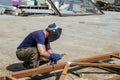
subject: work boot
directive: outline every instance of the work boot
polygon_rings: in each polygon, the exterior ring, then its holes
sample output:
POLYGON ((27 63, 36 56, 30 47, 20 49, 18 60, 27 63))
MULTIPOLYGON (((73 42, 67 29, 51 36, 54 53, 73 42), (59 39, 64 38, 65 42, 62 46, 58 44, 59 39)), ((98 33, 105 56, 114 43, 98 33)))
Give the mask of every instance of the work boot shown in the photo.
POLYGON ((29 62, 25 61, 23 62, 23 66, 27 69, 34 68, 30 66, 29 62))

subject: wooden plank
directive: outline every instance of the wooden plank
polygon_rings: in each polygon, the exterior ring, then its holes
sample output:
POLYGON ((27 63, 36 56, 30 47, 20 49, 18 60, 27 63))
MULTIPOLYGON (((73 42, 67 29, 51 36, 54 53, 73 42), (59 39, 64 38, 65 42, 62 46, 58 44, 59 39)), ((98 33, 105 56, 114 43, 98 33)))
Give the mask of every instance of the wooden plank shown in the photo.
POLYGON ((108 79, 106 80, 120 80, 120 76, 116 76, 108 79))
MULTIPOLYGON (((63 63, 59 63, 54 65, 42 66, 37 68, 24 70, 15 72, 12 72, 11 75, 12 76, 16 78, 21 78, 29 76, 43 73, 50 72, 54 70, 63 69, 66 63, 67 62, 61 62, 63 63)), ((79 59, 75 60, 72 61, 74 62, 96 62, 100 60, 107 59, 108 59, 112 56, 110 55, 119 55, 120 53, 118 52, 114 52, 110 54, 104 54, 90 57, 86 58, 79 59)), ((0 80, 3 80, 3 77, 0 77, 0 80)))
POLYGON ((120 65, 114 64, 102 63, 94 63, 82 62, 72 62, 71 65, 75 65, 86 66, 91 66, 100 67, 98 66, 105 67, 109 67, 116 68, 120 68, 120 65))
POLYGON ((62 73, 59 79, 60 80, 64 80, 65 77, 69 67, 69 64, 67 62, 62 73))

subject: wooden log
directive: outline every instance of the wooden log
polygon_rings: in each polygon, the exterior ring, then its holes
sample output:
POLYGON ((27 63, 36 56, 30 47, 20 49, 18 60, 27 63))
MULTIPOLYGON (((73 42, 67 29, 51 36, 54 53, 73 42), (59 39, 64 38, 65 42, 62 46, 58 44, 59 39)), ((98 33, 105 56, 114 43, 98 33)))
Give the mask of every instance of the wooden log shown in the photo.
POLYGON ((116 76, 108 79, 106 80, 120 80, 120 76, 116 76))
POLYGON ((67 73, 69 66, 69 64, 67 62, 66 64, 60 77, 59 80, 64 80, 65 77, 67 73))
POLYGON ((94 63, 82 62, 72 62, 71 65, 75 65, 86 66, 91 66, 100 67, 98 66, 105 67, 109 67, 116 68, 120 68, 120 65, 114 64, 102 63, 94 63))
MULTIPOLYGON (((59 63, 54 65, 43 66, 36 68, 24 70, 15 72, 11 72, 11 76, 15 77, 16 78, 21 78, 29 76, 43 73, 50 72, 54 70, 63 69, 66 63, 67 62, 61 62, 63 63, 59 63)), ((111 58, 111 55, 117 55, 117 57, 120 53, 118 52, 114 52, 110 54, 104 54, 90 57, 81 59, 73 60, 73 62, 96 62, 100 60, 107 59, 111 58)), ((0 77, 0 80, 3 80, 3 77, 0 77)))

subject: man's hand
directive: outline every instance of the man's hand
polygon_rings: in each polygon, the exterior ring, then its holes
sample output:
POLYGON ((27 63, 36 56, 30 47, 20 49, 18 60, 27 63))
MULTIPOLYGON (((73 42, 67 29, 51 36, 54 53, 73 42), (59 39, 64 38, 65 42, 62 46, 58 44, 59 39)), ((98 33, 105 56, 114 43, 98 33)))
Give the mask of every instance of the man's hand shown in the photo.
POLYGON ((52 53, 50 54, 50 58, 53 62, 54 61, 55 64, 58 63, 56 62, 62 58, 62 55, 56 53, 52 53))
POLYGON ((54 62, 55 65, 59 59, 60 60, 65 54, 66 56, 66 53, 60 54, 55 53, 51 53, 50 55, 50 59, 54 62))

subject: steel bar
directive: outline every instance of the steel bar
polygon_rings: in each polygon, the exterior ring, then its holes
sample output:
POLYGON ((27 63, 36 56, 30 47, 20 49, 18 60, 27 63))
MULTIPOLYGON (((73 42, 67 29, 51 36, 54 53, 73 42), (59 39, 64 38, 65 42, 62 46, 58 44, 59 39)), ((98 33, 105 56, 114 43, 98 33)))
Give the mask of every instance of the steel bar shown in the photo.
POLYGON ((62 14, 62 17, 71 16, 83 16, 96 15, 103 15, 101 13, 89 14, 91 13, 87 14, 62 14))
MULTIPOLYGON (((63 62, 61 63, 60 63, 53 65, 42 66, 37 68, 29 69, 15 72, 11 72, 11 76, 15 77, 16 78, 21 78, 29 76, 43 73, 50 72, 54 70, 63 69, 66 63, 67 62, 63 62)), ((107 59, 111 58, 111 55, 119 55, 120 53, 118 52, 114 52, 110 54, 104 54, 90 57, 86 58, 84 58, 71 61, 73 62, 96 62, 100 60, 107 59)), ((3 77, 0 77, 0 80, 3 80, 3 77)))
POLYGON ((63 16, 62 15, 56 7, 52 1, 53 0, 47 0, 51 5, 52 7, 59 16, 63 16))
POLYGON ((116 55, 116 56, 120 55, 120 53, 118 52, 114 52, 110 54, 103 54, 99 55, 86 58, 78 59, 79 60, 74 60, 71 62, 98 62, 99 60, 103 60, 111 58, 111 55, 116 55))
POLYGON ((60 77, 59 80, 64 80, 65 77, 67 73, 69 66, 69 64, 67 62, 66 64, 60 77))
MULTIPOLYGON (((116 74, 120 74, 120 73, 107 67, 104 67, 98 66, 98 68, 111 72, 116 74)), ((100 61, 97 63, 106 63, 101 61, 100 61)))
POLYGON ((114 77, 113 77, 109 79, 106 80, 120 80, 120 76, 116 76, 114 77))
POLYGON ((95 7, 102 13, 100 14, 104 14, 104 13, 95 3, 91 0, 90 0, 93 5, 95 5, 95 7))
POLYGON ((100 67, 98 66, 105 67, 109 67, 116 68, 120 68, 120 65, 114 64, 102 63, 94 63, 82 62, 72 62, 71 65, 76 65, 85 66, 89 66, 100 67))
POLYGON ((19 79, 15 79, 17 78, 10 76, 5 77, 8 79, 6 80, 17 80, 19 79))
POLYGON ((112 55, 110 56, 116 58, 120 59, 120 56, 112 55))

